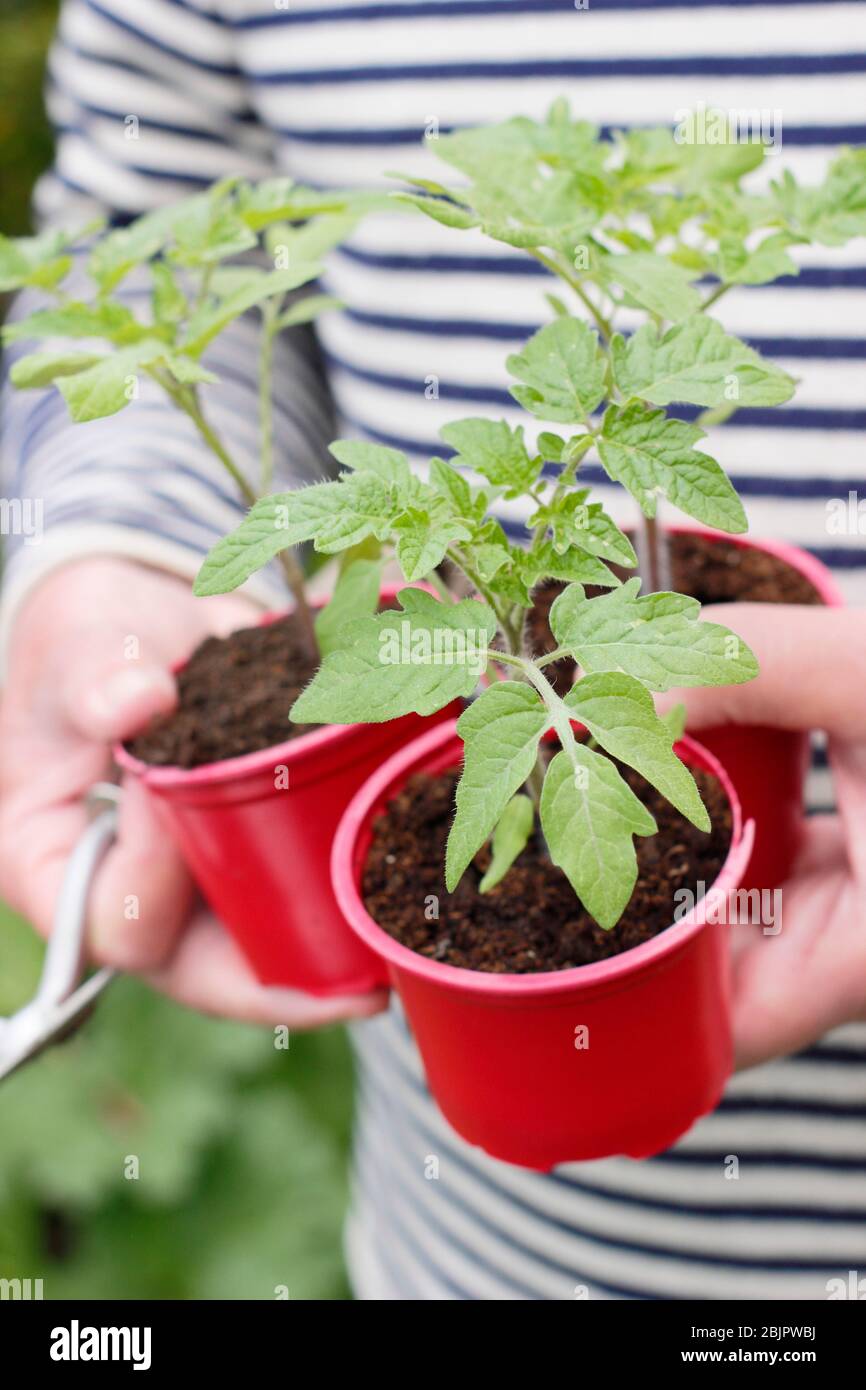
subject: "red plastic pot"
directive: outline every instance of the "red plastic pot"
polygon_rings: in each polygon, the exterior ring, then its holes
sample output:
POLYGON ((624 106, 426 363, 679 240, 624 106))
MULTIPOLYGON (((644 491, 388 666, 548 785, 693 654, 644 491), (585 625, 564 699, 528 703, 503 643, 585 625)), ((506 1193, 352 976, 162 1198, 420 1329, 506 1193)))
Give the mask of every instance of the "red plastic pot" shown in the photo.
MULTIPOLYGON (((394 750, 455 712, 453 707, 427 719, 413 715, 385 724, 324 727, 268 749, 189 770, 148 765, 117 745, 113 755, 127 777, 136 777, 153 796, 204 897, 240 946, 262 983, 294 987, 320 997, 364 992, 386 981, 381 959, 367 948, 347 926, 333 896, 328 867, 333 836, 342 813, 355 792, 394 750)), ((382 602, 392 601, 398 589, 383 589, 382 602)))
MULTIPOLYGON (((335 896, 360 942, 386 960, 390 979, 402 1000, 423 1059, 430 1088, 445 1117, 460 1135, 498 1159, 544 1171, 563 1162, 622 1154, 643 1158, 670 1146, 700 1116, 716 1107, 732 1065, 727 928, 706 922, 707 899, 653 940, 611 959, 570 970, 529 975, 497 975, 456 968, 419 956, 388 936, 367 913, 358 889, 375 819, 415 771, 437 773, 459 765, 463 747, 451 722, 429 731, 391 758, 356 794, 337 829, 331 863, 335 896), (587 1027, 589 1047, 576 1047, 576 1030, 587 1027)), ((751 825, 744 832, 735 789, 715 757, 687 737, 676 748, 687 764, 709 770, 720 779, 732 804, 734 829, 730 852, 714 886, 719 894, 737 888, 751 849, 751 825)))
MULTIPOLYGON (((787 731, 765 726, 726 725, 700 731, 701 743, 719 759, 736 787, 744 818, 755 820, 754 852, 742 878, 747 888, 776 889, 787 877, 801 847, 803 834, 805 781, 810 761, 810 740, 808 732, 787 731)), ((699 535, 745 549, 757 549, 778 557, 810 582, 827 607, 844 606, 844 599, 830 571, 810 554, 785 542, 752 539, 685 527, 672 527, 674 533, 699 535)))

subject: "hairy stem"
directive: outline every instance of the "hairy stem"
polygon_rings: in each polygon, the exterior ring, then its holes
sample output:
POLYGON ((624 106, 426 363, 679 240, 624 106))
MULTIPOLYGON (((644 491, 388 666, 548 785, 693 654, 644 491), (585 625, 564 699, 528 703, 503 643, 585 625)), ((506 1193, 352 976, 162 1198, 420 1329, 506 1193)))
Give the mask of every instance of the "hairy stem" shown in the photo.
POLYGON ((727 282, 722 282, 705 298, 700 307, 701 312, 705 311, 719 300, 733 286, 727 282))
POLYGON ((264 496, 271 490, 273 477, 273 418, 272 397, 273 389, 272 378, 273 352, 277 306, 272 300, 265 302, 262 311, 262 330, 259 363, 260 469, 260 493, 264 496))
POLYGON ((645 592, 668 591, 671 587, 670 558, 669 538, 666 531, 656 517, 647 517, 641 514, 636 536, 638 560, 638 571, 643 581, 645 592))
MULTIPOLYGON (((194 423, 200 435, 211 451, 220 461, 235 483, 243 501, 251 508, 259 499, 242 471, 204 415, 194 387, 178 387, 160 375, 154 374, 165 390, 194 423)), ((293 596, 305 645, 312 656, 319 656, 312 611, 306 597, 303 570, 293 550, 287 549, 280 552, 277 558, 288 586, 293 596)))
POLYGON ((587 309, 596 325, 603 339, 607 342, 612 337, 613 331, 612 325, 584 290, 580 280, 555 259, 538 250, 534 250, 530 253, 558 277, 567 283, 587 309))

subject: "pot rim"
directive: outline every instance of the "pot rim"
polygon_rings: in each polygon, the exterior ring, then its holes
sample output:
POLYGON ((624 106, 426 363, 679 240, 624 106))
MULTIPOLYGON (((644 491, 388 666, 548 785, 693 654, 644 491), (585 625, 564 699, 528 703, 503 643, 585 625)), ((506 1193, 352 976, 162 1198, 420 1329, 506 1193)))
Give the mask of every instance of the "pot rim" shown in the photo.
MULTIPOLYGON (((326 750, 339 751, 342 745, 351 743, 357 725, 328 725, 304 735, 254 752, 188 769, 173 765, 153 765, 135 758, 119 740, 113 747, 114 761, 123 772, 134 776, 156 790, 168 790, 214 786, 271 770, 275 761, 288 765, 315 758, 326 750)), ((845 600, 831 573, 823 563, 806 551, 783 541, 730 534, 697 525, 682 525, 666 527, 671 533, 703 535, 744 548, 765 550, 787 563, 811 582, 827 606, 843 607, 845 600)), ((423 583, 382 585, 381 596, 391 601, 404 587, 431 588, 423 583)), ((289 606, 286 610, 266 612, 259 620, 260 624, 270 623, 293 610, 289 606)), ((325 599, 318 599, 311 604, 315 608, 324 607, 325 599)), ((186 659, 172 667, 173 672, 183 668, 186 659)))
MULTIPOLYGON (((176 765, 154 765, 137 758, 119 741, 113 747, 113 760, 125 773, 133 775, 148 786, 157 790, 208 787, 243 779, 264 772, 271 772, 275 762, 289 766, 316 759, 326 751, 337 750, 356 739, 359 727, 370 728, 378 725, 344 725, 334 724, 315 729, 302 736, 280 742, 256 751, 186 769, 176 765)), ((391 601, 405 588, 430 588, 420 583, 384 584, 380 590, 380 599, 391 601)), ((262 614, 256 625, 265 626, 291 613, 294 609, 290 606, 283 610, 271 610, 262 614)), ((185 658, 170 668, 173 674, 183 668, 189 658, 185 658)), ((318 610, 325 606, 325 598, 311 601, 311 607, 318 610)))
POLYGON ((717 541, 725 541, 739 548, 762 550, 777 557, 808 580, 828 607, 845 607, 846 600, 832 573, 824 563, 809 552, 786 541, 768 538, 755 538, 745 534, 731 534, 698 525, 676 524, 664 528, 671 534, 697 535, 706 536, 717 541))
POLYGON ((731 805, 733 825, 731 843, 725 861, 707 893, 680 922, 672 924, 653 939, 609 959, 564 970, 522 974, 492 974, 433 961, 414 952, 388 935, 366 910, 359 889, 359 878, 369 845, 368 834, 373 817, 413 772, 436 760, 443 769, 450 764, 440 759, 448 744, 461 745, 454 721, 447 721, 413 740, 384 763, 355 794, 338 826, 331 853, 331 876, 336 899, 350 926, 367 946, 393 966, 434 985, 493 999, 558 995, 580 987, 617 983, 667 959, 699 933, 706 924, 707 905, 714 889, 724 893, 738 886, 751 854, 755 830, 752 820, 743 825, 741 808, 734 786, 720 762, 698 742, 684 735, 674 749, 719 778, 731 805))

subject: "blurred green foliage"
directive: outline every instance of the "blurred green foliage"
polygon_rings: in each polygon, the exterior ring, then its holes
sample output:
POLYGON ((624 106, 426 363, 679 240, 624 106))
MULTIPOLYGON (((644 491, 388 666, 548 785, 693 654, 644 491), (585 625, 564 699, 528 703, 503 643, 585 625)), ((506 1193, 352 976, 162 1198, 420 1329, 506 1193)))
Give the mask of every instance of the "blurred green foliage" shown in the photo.
MULTIPOLYGON (((345 1205, 351 1074, 347 1043, 339 1029, 292 1037, 288 1049, 277 1049, 273 1032, 201 1017, 161 999, 132 979, 113 982, 78 1033, 0 1083, 0 1278, 43 1279, 45 1298, 274 1299, 283 1287, 292 1299, 340 1299, 348 1296, 341 1256, 341 1225, 345 1205)), ((7 911, 0 918, 0 1015, 25 1001, 37 978, 42 948, 31 929, 7 911)))
POLYGON ((52 145, 50 131, 42 103, 42 87, 46 49, 54 26, 58 5, 57 0, 3 0, 0 9, 0 181, 0 230, 8 235, 20 235, 30 230, 29 205, 33 181, 50 162, 52 145))
MULTIPOLYGON (((120 979, 111 986, 76 1036, 0 1083, 0 1278, 43 1279, 45 1298, 272 1299, 283 1286, 291 1298, 338 1299, 349 1296, 340 1252, 351 1104, 351 1060, 341 1029, 292 1037, 289 1050, 276 1050, 272 1032, 199 1017, 156 996, 132 979, 120 979)), ((13 235, 28 231, 31 187, 51 158, 51 139, 42 104, 44 57, 56 14, 56 0, 1 0, 0 31, 0 230, 13 235)), ((42 947, 28 925, 0 906, 0 1016, 25 1002, 38 978, 42 947)))

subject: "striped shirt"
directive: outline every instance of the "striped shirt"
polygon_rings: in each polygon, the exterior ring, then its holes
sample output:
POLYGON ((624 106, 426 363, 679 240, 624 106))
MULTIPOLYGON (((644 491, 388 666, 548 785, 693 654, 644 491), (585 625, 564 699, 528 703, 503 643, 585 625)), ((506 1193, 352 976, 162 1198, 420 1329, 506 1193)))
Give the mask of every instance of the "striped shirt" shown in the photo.
MULTIPOLYGON (((57 163, 38 189, 42 216, 67 219, 96 203, 121 220, 235 171, 255 178, 278 169, 317 186, 381 186, 385 169, 437 175, 421 136, 520 113, 538 117, 563 93, 577 115, 607 128, 672 123, 695 105, 768 111, 781 126, 782 149, 768 158, 755 186, 788 165, 803 182, 815 179, 838 144, 866 142, 866 6, 858 3, 591 0, 586 11, 565 0, 335 0, 68 0, 51 61, 50 110, 58 129, 57 163)), ((826 1298, 829 1280, 866 1269, 866 1025, 843 1028, 804 1052, 734 1078, 720 1107, 670 1152, 642 1163, 619 1159, 567 1166, 545 1177, 490 1160, 455 1137, 430 1100, 412 1039, 396 1004, 388 1015, 354 1029, 360 1074, 355 1194, 346 1247, 358 1296, 384 1299, 826 1298)), ((525 255, 407 213, 371 217, 328 263, 325 286, 348 306, 319 324, 320 358, 307 331, 280 342, 279 484, 317 477, 336 409, 340 430, 405 448, 419 468, 448 420, 480 412, 519 421, 505 384, 504 357, 548 317, 546 272, 525 255)), ((833 533, 826 504, 863 488, 866 411, 866 240, 844 248, 795 251, 802 273, 777 285, 733 290, 717 307, 721 320, 801 380, 795 400, 778 409, 743 409, 707 441, 746 502, 754 535, 791 539, 825 559, 852 601, 866 599, 866 557, 861 536, 833 533)), ((37 576, 72 554, 117 549, 191 574, 202 551, 237 515, 230 491, 187 427, 155 396, 83 432, 66 424, 56 393, 6 398, 5 495, 45 497, 45 540, 12 551, 4 596, 6 621, 37 576)), ((213 415, 241 458, 254 458, 255 408, 249 325, 240 323, 215 344, 210 361, 227 384, 211 396, 213 415)), ((628 499, 587 467, 601 499, 620 520, 629 519, 628 499)), ((818 767, 815 803, 833 800, 827 772, 818 767)), ((520 511, 502 518, 517 529, 520 511)))

